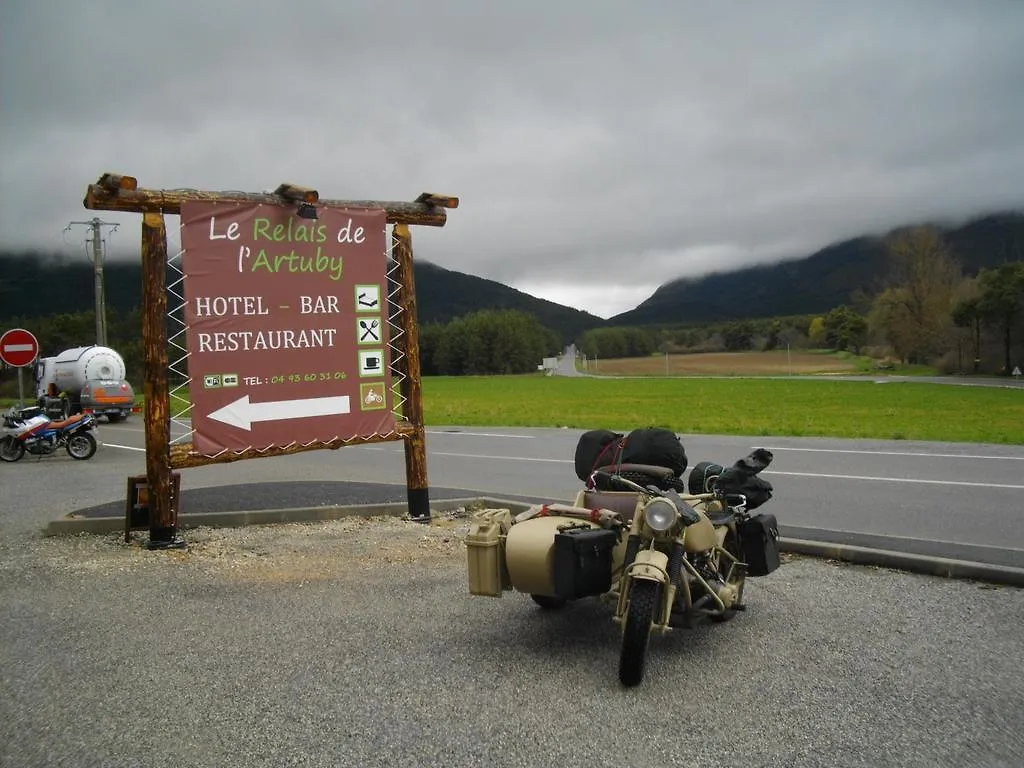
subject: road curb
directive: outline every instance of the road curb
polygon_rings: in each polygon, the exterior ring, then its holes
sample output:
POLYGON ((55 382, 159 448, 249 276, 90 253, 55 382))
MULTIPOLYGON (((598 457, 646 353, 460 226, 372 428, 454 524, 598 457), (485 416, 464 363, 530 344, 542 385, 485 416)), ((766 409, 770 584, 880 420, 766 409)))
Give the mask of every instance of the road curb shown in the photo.
MULTIPOLYGON (((407 503, 398 501, 373 504, 270 509, 264 510, 191 513, 179 515, 179 529, 184 530, 197 527, 234 527, 288 523, 303 523, 329 521, 350 517, 405 516, 409 513, 407 503)), ((65 517, 50 522, 43 530, 45 536, 61 536, 83 534, 104 534, 124 531, 125 519, 123 515, 102 517, 65 517)), ((510 509, 515 513, 527 509, 530 505, 521 501, 514 501, 491 497, 467 497, 440 500, 430 503, 432 512, 445 513, 470 506, 496 506, 510 509)))
MULTIPOLYGON (((852 564, 877 566, 944 578, 975 580, 1024 588, 1024 569, 1015 567, 909 553, 826 541, 781 537, 779 541, 783 552, 835 560, 852 564)), ((182 530, 198 527, 229 527, 330 521, 349 517, 406 516, 409 508, 405 502, 388 502, 375 504, 200 513, 190 513, 179 516, 179 525, 182 530)), ((124 516, 104 517, 66 517, 50 522, 42 533, 47 536, 61 536, 83 534, 106 534, 124 531, 124 516)), ((432 513, 446 513, 473 506, 507 508, 515 514, 529 508, 529 503, 493 497, 476 496, 441 500, 431 503, 432 513)), ((820 529, 823 536, 829 533, 826 529, 820 529)))
POLYGON ((1024 569, 1007 566, 906 553, 902 552, 820 541, 780 538, 781 551, 836 560, 861 565, 871 565, 947 578, 975 580, 1020 587, 1024 587, 1024 569))

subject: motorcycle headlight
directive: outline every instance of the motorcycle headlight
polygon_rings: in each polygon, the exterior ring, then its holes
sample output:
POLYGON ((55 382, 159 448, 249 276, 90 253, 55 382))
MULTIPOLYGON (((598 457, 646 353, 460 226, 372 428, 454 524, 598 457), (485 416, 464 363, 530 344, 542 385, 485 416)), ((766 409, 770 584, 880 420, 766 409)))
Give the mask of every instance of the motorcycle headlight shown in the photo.
POLYGON ((676 522, 678 515, 678 511, 672 502, 664 498, 656 498, 647 504, 644 510, 644 519, 647 526, 657 532, 663 532, 669 530, 676 522))

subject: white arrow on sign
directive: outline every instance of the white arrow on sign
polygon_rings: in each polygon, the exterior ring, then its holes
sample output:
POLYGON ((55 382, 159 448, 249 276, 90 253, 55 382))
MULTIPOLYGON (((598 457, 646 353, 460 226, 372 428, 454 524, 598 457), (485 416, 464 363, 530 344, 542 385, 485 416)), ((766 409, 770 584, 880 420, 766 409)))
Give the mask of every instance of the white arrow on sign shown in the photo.
POLYGON ((350 412, 350 396, 339 396, 251 403, 248 394, 209 414, 209 418, 249 431, 253 422, 328 416, 346 414, 350 412))

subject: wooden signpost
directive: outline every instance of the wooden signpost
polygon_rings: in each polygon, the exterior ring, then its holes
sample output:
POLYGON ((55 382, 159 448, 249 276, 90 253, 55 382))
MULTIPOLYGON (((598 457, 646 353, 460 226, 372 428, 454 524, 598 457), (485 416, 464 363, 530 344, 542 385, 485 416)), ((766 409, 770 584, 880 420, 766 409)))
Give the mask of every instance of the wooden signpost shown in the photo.
POLYGON ((178 534, 178 498, 172 499, 172 474, 183 468, 381 441, 404 440, 409 517, 416 520, 430 520, 412 248, 409 225, 442 226, 458 198, 425 193, 412 202, 321 200, 317 191, 283 183, 273 194, 184 190, 140 189, 133 177, 107 173, 86 189, 86 209, 142 213, 142 274, 146 464, 146 492, 149 508, 149 548, 183 547, 178 534), (182 253, 168 258, 166 214, 181 216, 182 253), (170 371, 185 379, 174 390, 189 392, 179 411, 172 413, 170 371), (175 301, 169 307, 167 273, 178 269, 182 279, 169 288, 175 301), (171 436, 171 422, 183 425, 185 438, 171 436), (387 225, 392 225, 390 262, 387 253, 387 225), (180 326, 168 338, 168 320, 180 326), (169 346, 182 354, 170 361, 169 346))

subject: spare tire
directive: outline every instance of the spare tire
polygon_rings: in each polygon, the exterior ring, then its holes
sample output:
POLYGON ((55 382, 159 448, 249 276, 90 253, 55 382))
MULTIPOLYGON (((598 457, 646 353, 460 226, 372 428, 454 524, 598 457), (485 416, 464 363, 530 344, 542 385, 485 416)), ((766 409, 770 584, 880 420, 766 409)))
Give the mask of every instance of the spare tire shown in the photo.
POLYGON ((724 469, 722 465, 706 461, 702 461, 695 465, 690 472, 687 484, 687 489, 690 494, 701 494, 711 492, 714 484, 724 469))

